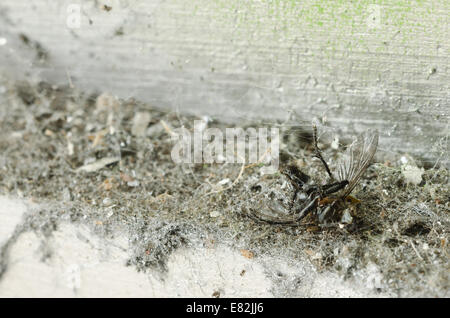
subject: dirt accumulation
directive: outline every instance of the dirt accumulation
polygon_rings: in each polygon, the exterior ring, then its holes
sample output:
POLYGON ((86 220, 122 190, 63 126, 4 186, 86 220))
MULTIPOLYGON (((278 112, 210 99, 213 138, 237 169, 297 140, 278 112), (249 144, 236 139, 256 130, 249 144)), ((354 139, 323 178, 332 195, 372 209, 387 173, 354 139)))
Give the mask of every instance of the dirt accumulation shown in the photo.
MULTIPOLYGON (((419 182, 410 182, 404 171, 404 162, 413 160, 398 154, 397 161, 383 161, 372 164, 353 193, 361 202, 357 207, 351 224, 322 228, 315 226, 287 227, 256 222, 247 215, 249 207, 262 206, 271 196, 286 197, 286 181, 281 173, 261 175, 261 165, 221 164, 175 164, 171 158, 173 128, 183 126, 191 130, 196 117, 159 111, 149 105, 133 100, 120 100, 108 94, 87 94, 66 86, 57 87, 42 82, 37 84, 4 82, 0 115, 0 193, 28 198, 39 203, 40 209, 29 215, 1 251, 1 272, 7 270, 7 248, 22 231, 34 230, 47 237, 63 222, 82 222, 90 225, 96 234, 113 237, 116 228, 127 228, 131 249, 128 264, 140 270, 153 269, 165 274, 167 259, 173 251, 181 246, 226 244, 258 259, 260 255, 282 255, 292 260, 308 258, 318 272, 330 271, 347 280, 357 280, 362 273, 378 273, 371 287, 377 292, 397 296, 449 296, 449 206, 450 202, 449 173, 443 166, 420 171, 419 182)), ((326 176, 318 160, 312 154, 310 128, 293 127, 285 123, 273 123, 282 127, 281 163, 294 162, 304 172, 321 182, 326 176)), ((331 147, 325 143, 320 145, 332 168, 343 147, 331 147)), ((210 119, 208 126, 224 129, 226 124, 210 119)), ((249 127, 262 125, 248 122, 249 127)))

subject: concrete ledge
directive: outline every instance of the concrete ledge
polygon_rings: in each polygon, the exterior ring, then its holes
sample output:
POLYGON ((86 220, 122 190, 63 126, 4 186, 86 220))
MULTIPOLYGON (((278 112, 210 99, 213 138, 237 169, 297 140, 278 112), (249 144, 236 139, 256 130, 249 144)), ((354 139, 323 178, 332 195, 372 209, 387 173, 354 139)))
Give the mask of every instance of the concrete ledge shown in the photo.
MULTIPOLYGON (((239 251, 222 244, 207 248, 200 245, 177 249, 169 258, 167 265, 167 273, 163 274, 157 271, 137 272, 135 266, 126 266, 129 256, 128 234, 116 231, 114 239, 107 239, 96 235, 86 226, 64 222, 48 237, 30 230, 20 234, 10 245, 2 261, 7 263, 7 268, 0 280, 0 297, 271 297, 275 296, 306 297, 355 297, 384 296, 373 292, 376 275, 367 275, 362 284, 349 281, 345 282, 334 274, 328 273, 317 273, 312 265, 307 262, 294 264, 288 259, 282 259, 266 255, 252 259, 244 257, 239 251)), ((4 220, 25 213, 34 213, 27 210, 22 200, 10 198, 0 197, 0 219, 4 220)), ((16 218, 9 228, 2 227, 0 233, 3 237, 9 236, 13 228, 22 224, 16 218)), ((4 242, 0 248, 4 250, 4 242)))

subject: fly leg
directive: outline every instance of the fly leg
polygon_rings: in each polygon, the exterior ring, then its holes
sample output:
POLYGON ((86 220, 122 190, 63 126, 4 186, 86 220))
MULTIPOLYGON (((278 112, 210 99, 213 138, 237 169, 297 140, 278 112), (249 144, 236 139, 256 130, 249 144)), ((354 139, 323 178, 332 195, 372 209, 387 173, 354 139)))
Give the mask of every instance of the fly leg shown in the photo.
POLYGON ((294 207, 297 195, 299 191, 296 187, 294 193, 294 194, 290 204, 289 211, 291 213, 294 207))
POLYGON ((329 205, 327 206, 317 214, 318 219, 319 223, 323 223, 327 216, 330 212, 332 208, 333 205, 329 205))
MULTIPOLYGON (((267 215, 263 217, 257 214, 253 210, 249 210, 252 212, 248 214, 253 220, 270 224, 282 225, 295 226, 299 225, 299 221, 303 219, 306 215, 317 208, 318 202, 321 196, 317 195, 311 199, 309 203, 301 210, 298 212, 294 212, 294 215, 290 217, 274 217, 267 215)), ((291 211, 294 207, 295 203, 295 196, 293 201, 292 200, 291 211)), ((296 191, 295 195, 296 196, 298 191, 296 191)))
POLYGON ((304 218, 308 213, 315 209, 316 209, 320 196, 319 194, 312 199, 311 200, 302 210, 295 215, 295 222, 297 222, 304 218))
POLYGON ((314 146, 315 156, 320 159, 325 168, 327 173, 331 179, 332 181, 334 178, 326 162, 322 156, 322 155, 318 146, 317 135, 317 127, 314 123, 313 125, 313 134, 314 146))
MULTIPOLYGON (((330 184, 324 185, 322 188, 322 194, 325 196, 320 198, 326 200, 327 200, 326 196, 335 192, 339 191, 347 186, 349 182, 346 180, 338 182, 337 182, 330 184)), ((336 200, 332 199, 333 201, 335 201, 330 204, 328 204, 324 207, 322 209, 318 209, 317 212, 319 223, 321 223, 327 218, 330 213, 332 214, 336 208, 336 204, 337 204, 336 200)), ((336 199, 339 200, 341 199, 336 199)))
POLYGON ((335 219, 335 216, 340 215, 335 213, 337 213, 343 209, 344 203, 341 198, 339 198, 333 202, 332 203, 327 205, 322 209, 318 209, 318 211, 317 215, 319 223, 323 223, 324 221, 329 220, 335 219))

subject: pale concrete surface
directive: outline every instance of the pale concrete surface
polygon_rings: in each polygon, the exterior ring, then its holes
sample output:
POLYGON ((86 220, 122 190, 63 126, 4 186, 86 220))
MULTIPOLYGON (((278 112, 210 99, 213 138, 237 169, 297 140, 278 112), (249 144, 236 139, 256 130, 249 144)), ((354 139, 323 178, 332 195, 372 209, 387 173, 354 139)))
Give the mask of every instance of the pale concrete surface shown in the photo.
POLYGON ((19 225, 24 213, 27 211, 27 204, 22 200, 7 198, 9 197, 0 196, 0 245, 3 245, 10 237, 13 233, 17 225, 19 225))
MULTIPOLYGON (((84 226, 63 222, 48 238, 31 231, 21 233, 9 249, 7 270, 0 279, 0 297, 212 297, 214 293, 224 297, 269 297, 286 295, 302 297, 350 297, 387 296, 374 293, 378 273, 363 273, 354 280, 344 281, 333 274, 316 272, 309 263, 293 264, 287 259, 282 259, 268 255, 263 255, 250 259, 245 257, 238 251, 223 245, 207 247, 198 246, 178 249, 169 257, 167 273, 147 272, 137 272, 134 266, 126 266, 129 245, 126 234, 117 231, 115 239, 105 239, 97 236, 84 226)), ((19 214, 30 213, 21 199, 0 197, 0 215, 2 224, 8 222, 9 226, 2 226, 0 234, 4 237, 9 235, 20 222, 19 214)))

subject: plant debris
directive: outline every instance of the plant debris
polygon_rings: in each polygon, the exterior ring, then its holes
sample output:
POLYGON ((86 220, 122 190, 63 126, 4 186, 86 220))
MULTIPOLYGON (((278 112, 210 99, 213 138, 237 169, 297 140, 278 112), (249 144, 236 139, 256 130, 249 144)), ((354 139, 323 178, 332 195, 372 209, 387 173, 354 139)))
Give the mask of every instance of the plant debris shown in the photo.
POLYGON ((78 168, 77 171, 92 172, 94 172, 114 163, 120 161, 120 157, 106 157, 89 164, 83 165, 84 166, 78 168))

